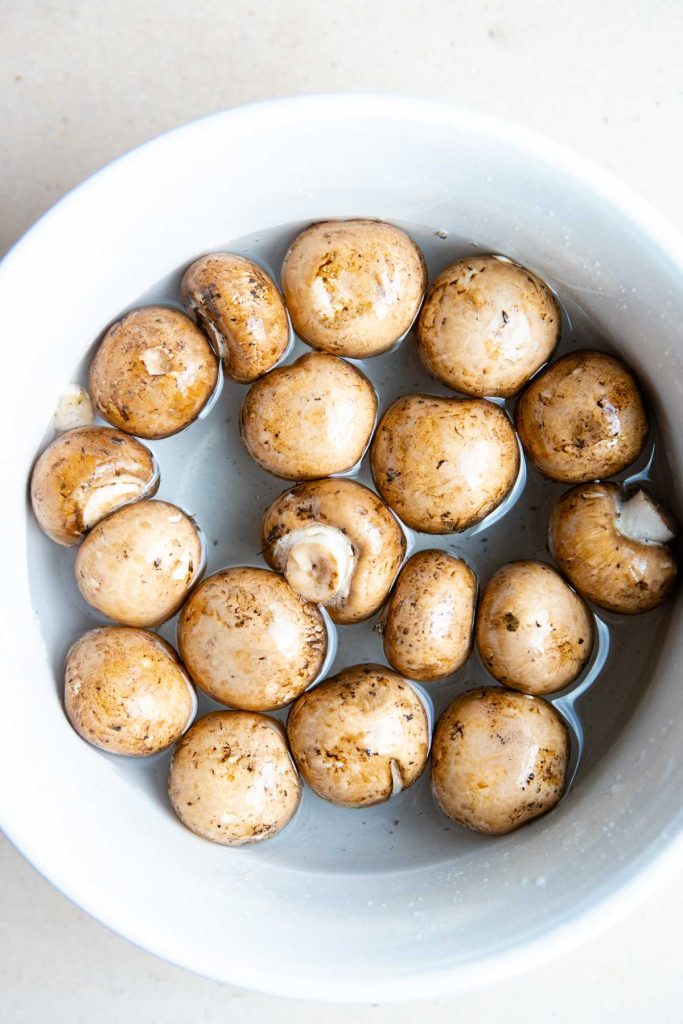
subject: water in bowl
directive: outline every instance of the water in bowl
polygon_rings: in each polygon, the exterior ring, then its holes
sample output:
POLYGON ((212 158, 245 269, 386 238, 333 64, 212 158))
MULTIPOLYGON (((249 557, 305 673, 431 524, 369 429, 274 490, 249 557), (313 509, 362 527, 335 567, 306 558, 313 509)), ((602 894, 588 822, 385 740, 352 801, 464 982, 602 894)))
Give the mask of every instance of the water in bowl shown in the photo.
MULTIPOLYGON (((274 839, 239 853, 297 870, 324 872, 373 873, 470 860, 491 852, 491 842, 516 842, 515 836, 497 840, 471 833, 446 819, 430 796, 428 770, 415 785, 382 805, 361 810, 336 808, 305 789, 301 806, 292 824, 274 839)), ((158 497, 174 502, 196 517, 206 536, 209 574, 228 565, 261 564, 259 527, 262 512, 287 485, 253 463, 239 438, 239 409, 247 387, 226 379, 199 420, 177 436, 148 444, 159 461, 162 476, 158 497)), ((591 772, 632 715, 645 691, 670 614, 666 606, 645 615, 625 618, 597 609, 597 640, 589 663, 574 685, 550 698, 566 720, 572 736, 571 789, 591 772)), ((527 464, 509 498, 483 522, 458 535, 430 536, 408 531, 411 551, 436 546, 465 559, 476 573, 481 588, 498 567, 511 560, 531 558, 552 562, 546 541, 550 509, 567 486, 546 480, 527 464)), ((52 666, 56 691, 61 695, 64 656, 71 642, 81 633, 107 621, 83 602, 73 580, 74 552, 54 545, 34 527, 30 532, 32 594, 52 666)), ((429 377, 420 362, 411 330, 393 351, 367 361, 362 367, 376 387, 383 411, 397 396, 420 391, 442 396, 453 392, 429 377)), ((173 814, 165 794, 169 752, 144 761, 116 757, 92 749, 92 757, 105 757, 130 787, 131 799, 147 800, 151 813, 173 814)), ((423 249, 431 281, 446 265, 463 256, 483 253, 476 243, 440 229, 400 224, 423 249)), ((290 243, 305 224, 288 224, 225 243, 225 249, 256 259, 279 281, 279 267, 290 243)), ((385 662, 375 618, 359 625, 338 627, 331 672, 362 661, 385 662)), ((556 289, 562 308, 562 334, 558 354, 588 347, 616 351, 577 304, 563 301, 561 284, 534 267, 556 289)), ((477 686, 495 685, 475 651, 465 666, 448 680, 425 686, 437 716, 457 694, 477 686)), ((649 481, 655 494, 665 495, 669 466, 654 423, 646 450, 618 480, 649 481)), ((184 266, 131 301, 129 308, 152 302, 179 306, 179 285, 184 266)), ((360 482, 372 487, 367 454, 353 473, 360 482)), ((309 349, 294 336, 284 361, 290 362, 309 349)), ((72 379, 85 384, 90 353, 86 353, 72 379)), ((200 693, 199 714, 220 707, 200 693)), ((160 633, 174 643, 175 618, 161 628, 160 633)), ((543 827, 539 821, 524 829, 543 827)), ((514 399, 504 405, 512 412, 514 399)))

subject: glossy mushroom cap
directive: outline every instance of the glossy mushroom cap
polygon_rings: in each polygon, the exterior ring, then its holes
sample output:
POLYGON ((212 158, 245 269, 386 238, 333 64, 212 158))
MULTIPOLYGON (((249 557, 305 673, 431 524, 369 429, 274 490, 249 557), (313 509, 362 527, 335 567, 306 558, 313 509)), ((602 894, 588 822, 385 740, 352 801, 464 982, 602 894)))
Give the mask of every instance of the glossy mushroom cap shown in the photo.
POLYGON ((429 725, 426 711, 419 697, 406 680, 386 668, 376 665, 360 665, 345 670, 303 694, 291 709, 287 725, 287 732, 293 756, 305 780, 318 795, 336 804, 359 807, 383 802, 413 783, 423 771, 429 751, 429 725))
POLYGON ((371 462, 374 481, 382 497, 404 522, 414 529, 432 534, 459 532, 480 521, 500 504, 513 486, 519 472, 520 458, 518 442, 509 418, 496 404, 479 399, 442 398, 414 393, 397 399, 382 417, 371 446, 371 462))
POLYGON ((432 681, 447 677, 461 668, 469 656, 471 648, 477 588, 476 577, 464 561, 439 550, 423 550, 412 556, 402 569, 391 593, 381 628, 386 658, 396 670, 409 678, 421 681, 432 681))
POLYGON ((485 688, 471 691, 455 699, 439 719, 433 740, 431 777, 434 796, 444 813, 459 824, 483 833, 504 834, 550 810, 559 801, 564 789, 569 757, 568 730, 563 720, 551 705, 541 699, 497 688, 485 688))
POLYGON ((501 683, 525 693, 539 695, 559 691, 573 682, 583 669, 591 653, 594 636, 593 618, 583 599, 570 588, 553 568, 538 561, 517 561, 504 566, 493 575, 484 590, 477 610, 476 641, 481 658, 489 672, 501 683))
POLYGON ((521 396, 516 412, 516 425, 526 453, 539 470, 552 479, 569 483, 577 483, 611 476, 626 468, 642 451, 649 430, 646 412, 636 379, 623 361, 604 353, 595 351, 580 351, 566 356, 551 365, 535 379, 521 396))
POLYGON ((106 332, 95 353, 89 372, 89 389, 99 413, 118 429, 143 438, 163 438, 179 432, 196 419, 214 392, 218 377, 218 362, 206 336, 192 320, 177 309, 158 306, 151 306, 133 310, 114 323, 106 332))
POLYGON ((184 736, 174 751, 168 779, 168 792, 173 809, 183 824, 198 835, 218 844, 238 846, 262 841, 275 835, 289 823, 298 807, 301 794, 301 785, 279 723, 263 715, 247 712, 228 711, 209 714, 198 720, 184 736))
POLYGON ((463 258, 445 269, 435 280, 428 294, 419 318, 417 330, 420 355, 428 371, 441 382, 462 393, 479 397, 492 396, 508 397, 516 393, 550 357, 559 340, 561 317, 556 300, 545 284, 528 270, 508 260, 493 256, 463 258))
POLYGON ((251 260, 236 254, 219 252, 204 256, 192 263, 185 273, 181 283, 181 294, 186 308, 196 316, 214 342, 216 349, 222 357, 226 374, 236 381, 246 383, 252 382, 270 370, 284 354, 289 344, 289 323, 283 301, 275 284, 265 270, 251 260))
POLYGON ((73 429, 56 438, 41 455, 34 466, 31 478, 31 500, 34 513, 41 528, 53 541, 66 546, 77 545, 88 531, 109 514, 121 506, 153 495, 158 487, 159 475, 152 453, 136 439, 112 428, 91 426, 73 429))
POLYGON ((83 597, 90 605, 109 618, 124 625, 148 627, 160 625, 176 613, 204 569, 205 555, 203 539, 194 521, 176 506, 163 501, 140 501, 119 509, 100 522, 87 536, 78 550, 75 565, 76 582, 83 597))
POLYGON ((311 225, 295 239, 285 259, 282 278, 285 298, 296 333, 314 348, 337 355, 362 359, 381 353, 392 347, 410 327, 419 309, 426 288, 427 278, 423 256, 417 245, 401 230, 389 224, 372 220, 324 221, 311 225))
POLYGON ((301 599, 280 575, 262 568, 238 567, 216 572, 195 589, 183 608, 178 623, 178 645, 184 662, 197 685, 216 701, 239 709, 255 711, 273 710, 289 703, 312 683, 322 668, 327 649, 327 631, 318 607, 301 599))
POLYGON ((241 412, 241 435, 248 452, 257 463, 276 476, 291 480, 313 479, 343 472, 352 468, 364 453, 375 425, 377 410, 376 394, 368 379, 354 366, 333 356, 316 353, 302 356, 292 364, 278 368, 252 385, 244 401, 241 412))
POLYGON ((109 752, 129 756, 148 756, 168 747, 182 735, 193 719, 197 704, 194 690, 174 651, 162 638, 146 630, 123 627, 104 627, 87 632, 73 644, 67 655, 65 669, 65 709, 74 728, 88 742, 109 752))

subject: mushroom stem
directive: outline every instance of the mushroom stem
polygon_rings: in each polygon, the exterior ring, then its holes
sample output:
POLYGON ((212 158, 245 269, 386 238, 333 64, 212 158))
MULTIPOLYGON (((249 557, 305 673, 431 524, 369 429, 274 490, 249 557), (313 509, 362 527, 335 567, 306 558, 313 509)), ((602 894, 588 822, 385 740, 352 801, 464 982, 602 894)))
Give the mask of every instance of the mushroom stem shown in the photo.
POLYGON ((288 533, 275 543, 273 553, 291 587, 307 600, 319 604, 325 604, 337 599, 342 599, 348 595, 356 557, 353 546, 346 535, 338 528, 322 524, 317 524, 288 533))
POLYGON ((66 387, 61 394, 56 408, 53 415, 53 424, 56 431, 62 433, 75 428, 89 426, 93 423, 94 415, 91 401, 87 392, 81 385, 71 384, 66 387))
POLYGON ((625 501, 618 503, 617 510, 617 528, 621 534, 637 542, 649 544, 666 544, 673 540, 675 536, 672 520, 662 512, 651 498, 642 490, 638 490, 634 495, 625 501))
POLYGON ((74 491, 74 496, 83 501, 81 516, 82 527, 86 530, 90 530, 102 519, 108 514, 127 503, 146 496, 153 492, 153 488, 158 478, 156 474, 148 483, 131 474, 121 473, 112 479, 87 490, 83 488, 74 491))
POLYGON ((390 771, 392 783, 391 797, 398 795, 403 790, 403 775, 398 761, 393 757, 390 762, 390 771))

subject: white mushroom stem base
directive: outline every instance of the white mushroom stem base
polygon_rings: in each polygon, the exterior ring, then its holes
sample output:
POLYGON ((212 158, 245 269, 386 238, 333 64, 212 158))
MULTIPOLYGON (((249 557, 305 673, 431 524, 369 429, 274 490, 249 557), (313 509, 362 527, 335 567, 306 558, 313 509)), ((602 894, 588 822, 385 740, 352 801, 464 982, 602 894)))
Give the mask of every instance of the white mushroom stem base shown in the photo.
POLYGON ((132 475, 121 474, 110 481, 91 488, 81 499, 83 504, 81 516, 83 525, 88 531, 110 513, 125 504, 146 497, 151 491, 156 478, 149 482, 145 482, 132 475))
POLYGON ((353 547, 347 536, 338 528, 322 524, 316 524, 289 533, 275 543, 273 553, 277 563, 291 587, 308 601, 323 605, 343 599, 348 595, 356 559, 353 547))
POLYGON ((53 422, 54 428, 59 434, 78 427, 91 426, 94 420, 94 415, 91 401, 87 392, 81 385, 71 384, 64 389, 59 397, 58 403, 53 415, 53 422))
POLYGON ((675 535, 671 521, 657 506, 643 490, 638 490, 632 497, 625 501, 617 503, 617 528, 621 534, 636 542, 648 544, 665 544, 674 539, 675 535))
POLYGON ((391 797, 398 795, 403 789, 403 776, 398 762, 396 759, 392 758, 390 762, 390 768, 392 783, 391 797))

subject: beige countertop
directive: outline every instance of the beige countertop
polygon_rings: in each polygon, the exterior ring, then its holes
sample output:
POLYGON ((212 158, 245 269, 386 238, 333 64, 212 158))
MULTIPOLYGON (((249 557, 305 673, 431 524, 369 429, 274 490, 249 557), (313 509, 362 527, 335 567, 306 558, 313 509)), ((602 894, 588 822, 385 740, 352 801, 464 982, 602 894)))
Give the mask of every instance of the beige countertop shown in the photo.
MULTIPOLYGON (((173 126, 215 110, 264 97, 319 91, 384 91, 445 99, 509 119, 566 143, 623 178, 682 230, 683 6, 679 0, 575 0, 571 5, 550 0, 430 0, 268 0, 264 2, 147 0, 101 3, 96 0, 0 0, 0 78, 3 96, 0 137, 1 253, 71 186, 125 150, 173 126)), ((270 1021, 440 1022, 606 1022, 679 1021, 683 987, 680 950, 683 946, 683 868, 666 888, 617 926, 561 959, 527 974, 454 999, 400 1007, 339 1008, 290 1003, 239 992, 190 975, 133 947, 85 916, 48 885, 5 841, 0 847, 2 936, 0 940, 0 1022, 107 1022, 270 1021)))

